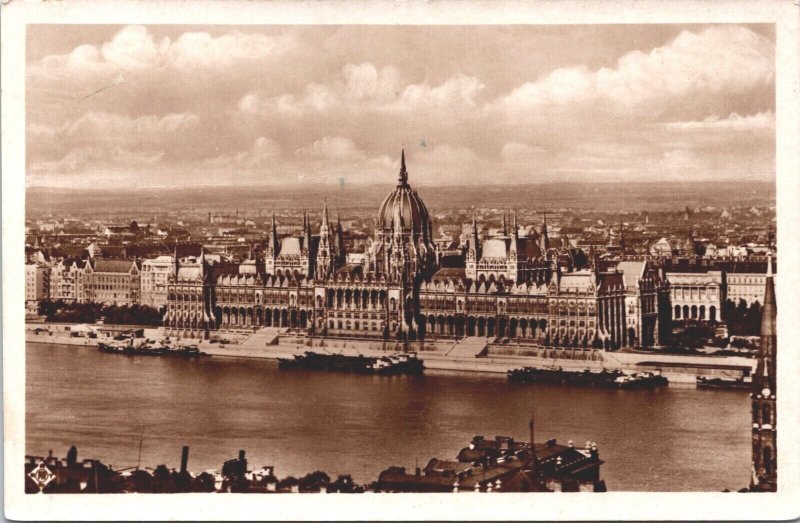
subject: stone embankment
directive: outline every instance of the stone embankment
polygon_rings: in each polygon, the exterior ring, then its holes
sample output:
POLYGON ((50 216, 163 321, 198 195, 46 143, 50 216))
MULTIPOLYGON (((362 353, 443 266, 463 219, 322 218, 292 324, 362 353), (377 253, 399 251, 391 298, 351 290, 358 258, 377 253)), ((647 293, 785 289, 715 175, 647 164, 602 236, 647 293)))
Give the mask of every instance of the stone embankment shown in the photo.
MULTIPOLYGON (((459 341, 445 340, 410 343, 407 350, 415 351, 428 369, 434 370, 479 372, 503 375, 509 370, 522 367, 557 368, 572 370, 590 370, 615 369, 631 372, 659 370, 673 383, 695 384, 695 376, 739 377, 745 369, 753 369, 755 360, 736 356, 690 356, 654 353, 590 351, 523 346, 513 344, 497 345, 484 338, 469 338, 459 341)), ((339 353, 349 355, 381 356, 404 350, 402 343, 377 340, 373 341, 350 339, 325 339, 291 335, 279 329, 264 329, 250 335, 232 335, 218 334, 217 341, 201 340, 181 340, 187 343, 195 343, 202 351, 215 357, 262 359, 285 358, 308 351, 339 353)), ((81 346, 96 346, 101 339, 86 337, 83 333, 65 332, 63 325, 53 328, 41 323, 26 326, 26 342, 81 346)), ((144 329, 144 337, 155 340, 166 339, 161 329, 144 329)))

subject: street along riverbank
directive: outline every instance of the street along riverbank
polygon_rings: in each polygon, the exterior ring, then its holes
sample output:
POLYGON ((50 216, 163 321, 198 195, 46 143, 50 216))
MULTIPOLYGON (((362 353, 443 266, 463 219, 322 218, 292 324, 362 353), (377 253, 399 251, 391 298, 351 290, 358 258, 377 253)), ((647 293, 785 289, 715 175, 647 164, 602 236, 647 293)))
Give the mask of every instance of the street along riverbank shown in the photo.
MULTIPOLYGON (((214 340, 180 340, 181 343, 196 344, 200 350, 214 357, 274 360, 291 357, 309 351, 378 357, 397 352, 415 351, 427 369, 502 374, 519 367, 560 368, 568 370, 618 370, 630 372, 660 371, 673 384, 695 384, 696 376, 736 378, 753 371, 754 360, 738 356, 709 356, 662 354, 655 352, 608 352, 596 350, 578 350, 516 345, 513 341, 501 345, 487 338, 470 338, 406 343, 376 340, 313 338, 289 333, 284 329, 265 328, 253 333, 219 333, 214 340)), ((70 346, 97 346, 102 337, 92 337, 92 326, 32 323, 26 325, 26 342, 54 344, 70 346)), ((161 341, 168 339, 161 329, 138 328, 138 334, 148 339, 161 341)))

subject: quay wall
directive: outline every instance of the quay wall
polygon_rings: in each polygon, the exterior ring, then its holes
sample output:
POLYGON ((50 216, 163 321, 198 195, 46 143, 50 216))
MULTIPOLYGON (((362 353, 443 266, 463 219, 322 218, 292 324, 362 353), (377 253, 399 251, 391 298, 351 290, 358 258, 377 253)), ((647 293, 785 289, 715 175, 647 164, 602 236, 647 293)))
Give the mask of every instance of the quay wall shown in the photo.
MULTIPOLYGON (((568 370, 619 370, 628 371, 659 370, 673 383, 694 385, 696 375, 737 377, 742 373, 730 370, 731 366, 754 368, 755 360, 737 356, 689 356, 669 354, 625 352, 582 352, 545 350, 535 351, 538 355, 516 355, 496 354, 490 349, 486 355, 478 357, 448 354, 456 344, 452 341, 427 344, 416 354, 424 361, 426 368, 432 370, 477 372, 504 375, 511 369, 527 366, 541 368, 562 368, 568 370), (645 362, 651 363, 646 366, 639 365, 645 362)), ((273 337, 266 337, 255 334, 236 343, 223 344, 206 340, 189 340, 190 344, 195 342, 201 350, 215 357, 258 359, 271 359, 286 358, 309 350, 324 351, 349 355, 381 356, 397 351, 395 344, 376 341, 327 339, 323 342, 318 339, 312 341, 275 332, 273 337)), ((61 332, 34 332, 35 328, 42 329, 47 326, 37 322, 26 327, 26 343, 37 343, 96 347, 99 339, 72 335, 61 332)), ((145 329, 144 337, 156 340, 165 338, 162 329, 145 329)))

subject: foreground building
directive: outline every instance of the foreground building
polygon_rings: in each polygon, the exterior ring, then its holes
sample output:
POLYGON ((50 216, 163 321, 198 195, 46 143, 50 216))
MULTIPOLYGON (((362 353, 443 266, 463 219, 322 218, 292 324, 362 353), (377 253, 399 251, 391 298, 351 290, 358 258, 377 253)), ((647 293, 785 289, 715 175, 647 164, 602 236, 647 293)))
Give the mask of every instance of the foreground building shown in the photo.
POLYGON ((468 446, 461 450, 455 460, 441 460, 433 457, 423 469, 418 468, 410 475, 403 467, 391 467, 383 471, 373 486, 376 492, 428 493, 493 492, 606 492, 605 482, 600 479, 600 468, 602 464, 596 444, 588 442, 585 450, 575 448, 570 441, 568 445, 558 444, 555 439, 533 445, 528 442, 519 442, 508 436, 496 436, 492 441, 480 436, 475 436, 468 446))
POLYGON ((551 247, 545 222, 540 230, 523 235, 514 215, 504 218, 502 230, 490 238, 480 239, 474 217, 467 244, 460 253, 461 266, 442 266, 443 251, 433 241, 433 225, 428 209, 416 190, 410 186, 403 152, 398 182, 379 207, 374 234, 367 242, 363 253, 346 253, 340 219, 333 223, 324 204, 320 225, 314 235, 310 217, 305 213, 300 233, 280 237, 280 227, 273 215, 268 242, 261 260, 250 259, 239 265, 210 264, 203 255, 194 263, 176 265, 167 285, 167 312, 163 322, 168 333, 188 337, 207 336, 211 330, 250 331, 263 327, 293 328, 311 335, 411 340, 439 337, 458 338, 468 336, 511 338, 554 346, 614 349, 627 346, 657 346, 662 331, 669 326, 669 287, 657 265, 645 261, 601 271, 591 266, 581 250, 551 247))
POLYGON ((777 310, 771 260, 770 258, 766 280, 764 302, 762 313, 761 336, 757 367, 752 379, 752 475, 750 489, 754 491, 776 492, 777 488, 777 407, 776 390, 777 373, 776 362, 777 338, 777 326, 776 322, 777 310))

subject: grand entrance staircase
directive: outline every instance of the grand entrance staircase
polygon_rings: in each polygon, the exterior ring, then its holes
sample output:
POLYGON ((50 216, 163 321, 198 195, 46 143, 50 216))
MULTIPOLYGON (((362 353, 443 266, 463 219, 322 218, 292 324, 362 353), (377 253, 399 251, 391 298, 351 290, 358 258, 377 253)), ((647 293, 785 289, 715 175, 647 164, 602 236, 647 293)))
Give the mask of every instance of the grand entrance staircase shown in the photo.
POLYGON ((265 327, 258 330, 241 343, 251 347, 264 347, 277 344, 279 335, 287 330, 285 328, 269 327, 265 327))
POLYGON ((484 337, 465 337, 455 343, 446 354, 447 357, 464 358, 475 358, 480 356, 487 350, 488 344, 488 339, 484 337))

